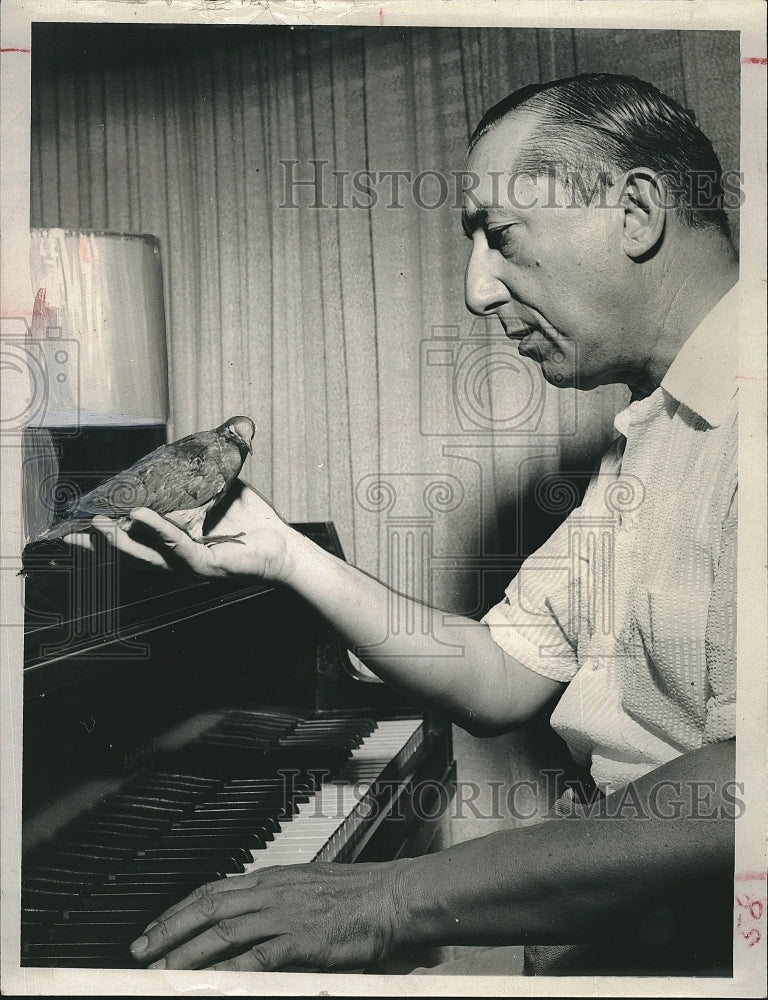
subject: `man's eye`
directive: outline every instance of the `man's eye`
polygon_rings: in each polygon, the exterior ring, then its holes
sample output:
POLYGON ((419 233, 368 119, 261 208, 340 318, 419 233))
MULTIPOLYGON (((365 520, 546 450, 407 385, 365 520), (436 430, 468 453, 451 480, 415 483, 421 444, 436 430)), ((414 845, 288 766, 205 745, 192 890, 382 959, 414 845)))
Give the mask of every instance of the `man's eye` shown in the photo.
POLYGON ((514 231, 516 227, 513 223, 508 225, 502 226, 487 231, 487 242, 490 249, 496 250, 506 254, 510 253, 514 249, 515 237, 514 231))

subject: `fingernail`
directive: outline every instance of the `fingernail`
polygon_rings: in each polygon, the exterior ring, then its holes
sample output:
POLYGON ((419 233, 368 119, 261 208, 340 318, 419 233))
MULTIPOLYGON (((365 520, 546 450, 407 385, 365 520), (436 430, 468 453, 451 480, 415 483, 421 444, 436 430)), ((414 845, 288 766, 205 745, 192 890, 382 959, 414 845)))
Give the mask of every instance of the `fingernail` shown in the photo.
POLYGON ((152 928, 156 926, 157 922, 158 921, 153 921, 145 927, 142 933, 147 934, 152 928))
POLYGON ((148 966, 149 969, 160 970, 166 968, 166 959, 162 958, 153 963, 148 966))
POLYGON ((146 935, 142 935, 131 944, 131 950, 135 953, 141 953, 145 951, 148 945, 148 939, 146 935))

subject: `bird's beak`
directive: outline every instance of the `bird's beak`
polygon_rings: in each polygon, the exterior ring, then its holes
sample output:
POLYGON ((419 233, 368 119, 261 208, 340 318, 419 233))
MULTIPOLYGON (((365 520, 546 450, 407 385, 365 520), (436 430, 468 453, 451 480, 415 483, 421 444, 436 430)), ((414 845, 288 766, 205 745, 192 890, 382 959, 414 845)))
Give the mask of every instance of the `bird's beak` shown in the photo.
POLYGON ((250 442, 246 442, 247 449, 250 455, 254 454, 253 453, 252 443, 250 442))

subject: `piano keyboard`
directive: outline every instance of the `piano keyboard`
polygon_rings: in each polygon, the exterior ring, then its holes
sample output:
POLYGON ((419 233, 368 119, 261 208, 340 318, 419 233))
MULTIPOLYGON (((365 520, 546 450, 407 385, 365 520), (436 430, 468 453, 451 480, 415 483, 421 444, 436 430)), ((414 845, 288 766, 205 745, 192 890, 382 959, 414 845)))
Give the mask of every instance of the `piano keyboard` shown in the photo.
POLYGON ((127 944, 155 916, 203 883, 276 865, 332 860, 353 861, 387 814, 387 806, 418 761, 424 742, 422 718, 375 721, 347 716, 304 718, 232 710, 184 747, 162 757, 155 769, 144 773, 68 825, 24 864, 22 882, 22 965, 134 967, 127 944))

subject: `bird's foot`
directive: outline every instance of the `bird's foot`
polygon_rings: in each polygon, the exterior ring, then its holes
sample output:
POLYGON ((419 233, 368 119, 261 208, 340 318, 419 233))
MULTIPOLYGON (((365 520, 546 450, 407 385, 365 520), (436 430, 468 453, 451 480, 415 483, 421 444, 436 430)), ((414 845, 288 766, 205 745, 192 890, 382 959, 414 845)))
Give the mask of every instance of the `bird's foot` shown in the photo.
POLYGON ((212 535, 204 536, 200 539, 201 543, 207 546, 227 542, 235 542, 239 544, 245 544, 242 538, 246 532, 241 532, 235 535, 212 535))

